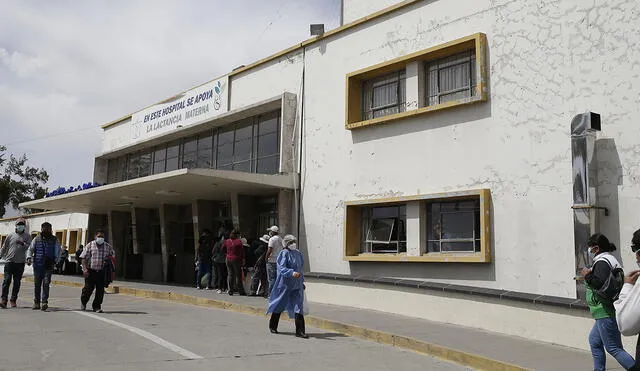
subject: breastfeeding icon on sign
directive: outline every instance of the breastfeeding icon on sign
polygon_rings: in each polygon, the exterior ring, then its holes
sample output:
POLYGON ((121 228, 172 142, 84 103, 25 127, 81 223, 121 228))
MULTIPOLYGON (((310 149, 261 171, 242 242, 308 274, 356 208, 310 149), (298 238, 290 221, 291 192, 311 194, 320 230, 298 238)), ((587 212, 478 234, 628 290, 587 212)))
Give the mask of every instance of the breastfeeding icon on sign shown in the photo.
POLYGON ((139 119, 134 123, 132 123, 131 130, 131 135, 132 139, 136 139, 139 138, 140 134, 140 125, 139 125, 141 121, 139 119))

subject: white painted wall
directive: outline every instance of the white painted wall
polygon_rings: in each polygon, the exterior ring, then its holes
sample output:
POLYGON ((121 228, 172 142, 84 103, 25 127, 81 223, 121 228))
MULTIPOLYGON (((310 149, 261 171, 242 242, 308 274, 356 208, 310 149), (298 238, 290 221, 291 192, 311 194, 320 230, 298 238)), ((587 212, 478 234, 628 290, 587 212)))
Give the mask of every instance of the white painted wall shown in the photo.
MULTIPOLYGON (((312 271, 418 278, 566 297, 575 297, 570 149, 569 126, 573 116, 588 109, 602 113, 604 129, 600 136, 614 141, 619 162, 601 158, 603 186, 616 181, 604 202, 613 212, 601 227, 620 246, 627 246, 632 231, 639 227, 640 188, 638 143, 640 129, 632 119, 640 114, 639 97, 632 88, 640 83, 640 45, 634 24, 640 23, 640 3, 628 0, 601 3, 596 7, 584 1, 562 1, 549 4, 524 1, 449 1, 421 2, 397 14, 333 37, 307 50, 305 105, 305 167, 303 199, 305 241, 312 271), (493 201, 494 261, 491 265, 438 264, 348 263, 342 261, 344 201, 398 195, 425 194, 490 187, 493 201), (345 75, 355 70, 478 32, 488 35, 490 71, 490 102, 351 132, 344 129, 345 75), (513 23, 514 16, 524 21, 513 23)), ((627 247, 623 257, 626 267, 633 262, 627 247)))
POLYGON ((343 0, 343 21, 345 24, 366 16, 393 5, 401 2, 404 0, 343 0))
POLYGON ((131 119, 127 119, 122 121, 103 130, 102 152, 104 153, 112 151, 132 144, 131 119))
MULTIPOLYGON (((326 39, 307 48, 305 60, 305 100, 303 186, 303 226, 300 238, 312 271, 414 278, 575 298, 571 169, 569 127, 572 116, 587 109, 602 113, 604 131, 600 134, 601 202, 611 210, 611 216, 603 221, 601 230, 622 248, 624 266, 630 266, 634 259, 627 247, 632 231, 640 227, 640 144, 640 127, 632 120, 640 115, 640 98, 633 87, 640 86, 640 36, 635 25, 640 24, 640 3, 633 0, 617 0, 595 3, 584 0, 537 2, 524 0, 420 1, 401 10, 326 39), (350 200, 446 192, 490 187, 493 205, 493 263, 485 265, 406 263, 346 263, 343 259, 344 202, 350 200), (350 131, 344 129, 345 77, 349 72, 482 31, 488 36, 490 101, 383 125, 350 131)), ((301 97, 302 52, 294 52, 231 78, 230 109, 236 109, 289 91, 301 97)), ((345 0, 345 22, 380 9, 397 1, 345 0)), ((112 146, 130 125, 124 123, 106 132, 104 144, 112 146)), ((419 246, 409 246, 410 251, 417 251, 419 246)))
MULTIPOLYGON (((83 229, 83 240, 88 224, 88 214, 78 213, 71 213, 61 212, 59 213, 55 213, 32 216, 34 217, 25 216, 26 226, 27 232, 39 232, 41 228, 41 224, 45 222, 51 223, 53 231, 83 229)), ((10 219, 4 219, 0 220, 0 235, 5 236, 15 231, 15 225, 16 221, 15 217, 10 219)), ((68 242, 69 233, 67 233, 67 241, 60 241, 61 244, 69 246, 69 240, 68 242)))
MULTIPOLYGON (((373 287, 361 287, 313 282, 306 282, 308 299, 310 303, 310 310, 313 314, 313 303, 319 303, 382 311, 437 322, 447 323, 520 337, 530 340, 552 343, 589 351, 588 336, 594 322, 586 312, 557 308, 553 310, 517 305, 507 305, 487 300, 471 300, 453 295, 445 296, 428 295, 421 293, 381 289, 373 287)), ((636 337, 623 337, 623 346, 628 351, 635 348, 636 337)))

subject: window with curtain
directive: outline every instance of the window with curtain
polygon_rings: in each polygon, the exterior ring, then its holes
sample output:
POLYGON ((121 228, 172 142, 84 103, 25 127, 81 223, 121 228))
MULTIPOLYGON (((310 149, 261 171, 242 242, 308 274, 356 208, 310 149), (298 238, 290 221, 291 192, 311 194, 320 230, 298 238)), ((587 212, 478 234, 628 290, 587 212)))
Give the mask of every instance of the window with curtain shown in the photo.
POLYGON ((403 69, 390 74, 369 80, 363 82, 363 119, 366 120, 385 116, 406 111, 406 77, 405 70, 403 69))
POLYGON ((426 101, 426 105, 430 106, 455 100, 472 97, 476 95, 475 89, 477 85, 476 70, 476 59, 475 50, 470 50, 448 57, 428 62, 426 65, 427 88, 426 101))

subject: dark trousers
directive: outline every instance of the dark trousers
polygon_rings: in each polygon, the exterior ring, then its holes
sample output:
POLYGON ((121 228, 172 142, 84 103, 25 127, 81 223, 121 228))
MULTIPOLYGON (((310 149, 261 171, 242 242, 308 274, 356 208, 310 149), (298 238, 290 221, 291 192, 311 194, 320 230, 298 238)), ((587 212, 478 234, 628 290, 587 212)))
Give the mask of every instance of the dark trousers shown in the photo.
POLYGON ((227 260, 228 279, 229 289, 230 292, 234 291, 242 295, 245 294, 243 285, 242 280, 242 262, 239 260, 234 261, 232 260, 227 260))
POLYGON ((35 265, 33 269, 34 273, 34 301, 37 303, 43 302, 44 303, 48 303, 48 301, 50 290, 51 277, 53 272, 53 268, 49 269, 45 268, 44 266, 40 267, 35 267, 35 265))
POLYGON ((1 298, 5 301, 8 299, 9 289, 13 279, 13 288, 11 294, 11 301, 14 302, 17 300, 18 295, 21 285, 21 281, 24 271, 25 264, 21 263, 7 262, 4 268, 4 278, 2 286, 2 293, 1 298))
POLYGON ((94 299, 91 307, 95 310, 101 309, 103 301, 105 289, 104 285, 105 281, 105 275, 104 270, 97 271, 90 269, 88 269, 89 275, 85 279, 85 284, 82 290, 81 298, 81 302, 84 306, 88 303, 95 288, 95 294, 94 299))
MULTIPOLYGON (((304 316, 299 313, 295 313, 295 322, 296 334, 304 334, 306 333, 305 329, 305 325, 304 316)), ((269 324, 269 328, 272 330, 277 330, 281 314, 282 313, 272 313, 269 324)))
POLYGON ((207 262, 199 262, 199 266, 197 280, 197 287, 201 287, 202 278, 206 275, 208 274, 208 280, 207 278, 208 283, 207 288, 210 288, 212 285, 212 268, 211 263, 207 262))
POLYGON ((267 286, 268 286, 267 280, 266 263, 256 265, 252 278, 250 292, 251 294, 266 295, 268 294, 268 290, 267 286), (260 292, 258 292, 258 285, 260 285, 260 292))
POLYGON ((226 263, 220 263, 214 262, 215 267, 214 271, 215 277, 215 281, 214 283, 217 289, 224 291, 227 290, 227 270, 226 263))

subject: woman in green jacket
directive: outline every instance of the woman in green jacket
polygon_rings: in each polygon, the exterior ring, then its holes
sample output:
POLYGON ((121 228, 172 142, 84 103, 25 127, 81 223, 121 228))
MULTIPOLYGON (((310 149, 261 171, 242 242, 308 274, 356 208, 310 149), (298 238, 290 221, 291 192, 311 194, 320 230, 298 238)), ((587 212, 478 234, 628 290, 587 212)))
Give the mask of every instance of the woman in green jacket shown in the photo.
POLYGON ((584 268, 581 272, 586 284, 586 300, 595 323, 589 335, 589 342, 594 363, 594 371, 604 371, 606 367, 606 360, 605 349, 628 371, 634 366, 635 360, 623 349, 620 332, 617 325, 613 301, 596 295, 595 291, 601 288, 609 276, 612 269, 621 267, 616 258, 610 253, 617 249, 604 235, 597 233, 590 237, 588 244, 588 252, 594 263, 591 268, 584 268))

